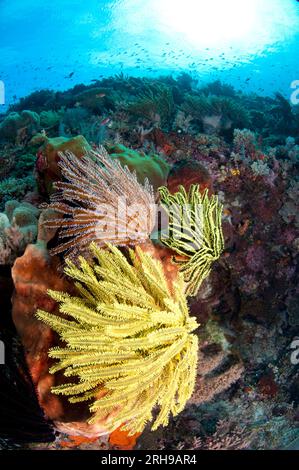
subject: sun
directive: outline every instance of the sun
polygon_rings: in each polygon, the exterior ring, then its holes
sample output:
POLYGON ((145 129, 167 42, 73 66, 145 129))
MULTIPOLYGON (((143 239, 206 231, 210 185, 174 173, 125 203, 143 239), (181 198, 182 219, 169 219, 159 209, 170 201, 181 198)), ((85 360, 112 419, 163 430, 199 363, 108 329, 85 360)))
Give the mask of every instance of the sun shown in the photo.
POLYGON ((170 32, 175 32, 184 36, 187 41, 198 47, 203 46, 213 47, 235 42, 250 36, 255 27, 258 22, 258 0, 243 1, 237 0, 178 0, 160 0, 155 3, 156 14, 164 28, 170 32))

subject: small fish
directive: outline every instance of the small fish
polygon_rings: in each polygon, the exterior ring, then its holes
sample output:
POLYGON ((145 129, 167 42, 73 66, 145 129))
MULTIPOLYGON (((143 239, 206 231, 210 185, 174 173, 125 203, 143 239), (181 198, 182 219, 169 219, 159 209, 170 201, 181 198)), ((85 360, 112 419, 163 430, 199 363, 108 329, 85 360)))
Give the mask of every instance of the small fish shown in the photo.
POLYGON ((102 98, 106 96, 106 94, 104 93, 98 93, 100 94, 96 94, 95 97, 98 98, 102 98))
POLYGON ((109 124, 110 122, 110 118, 108 117, 106 118, 104 118, 100 123, 100 125, 104 126, 105 125, 109 124))

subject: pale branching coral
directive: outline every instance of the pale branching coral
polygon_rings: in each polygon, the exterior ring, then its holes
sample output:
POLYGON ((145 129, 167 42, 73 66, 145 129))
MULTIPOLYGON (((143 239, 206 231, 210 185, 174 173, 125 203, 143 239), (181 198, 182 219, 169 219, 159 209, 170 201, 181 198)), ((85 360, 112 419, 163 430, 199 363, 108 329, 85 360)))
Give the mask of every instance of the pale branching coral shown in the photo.
POLYGON ((130 171, 126 166, 122 166, 118 160, 112 160, 102 147, 96 151, 91 151, 81 159, 70 153, 60 155, 60 167, 65 181, 55 183, 55 187, 58 191, 51 197, 50 208, 65 216, 64 218, 58 218, 45 223, 46 227, 53 228, 61 228, 59 235, 61 239, 67 238, 68 240, 52 250, 51 254, 57 254, 64 251, 73 255, 87 248, 93 240, 100 246, 104 246, 108 242, 119 245, 124 245, 140 243, 147 239, 154 226, 155 220, 155 203, 153 190, 147 179, 142 186, 138 181, 135 173, 130 171))
POLYGON ((174 112, 174 101, 173 94, 170 88, 163 84, 148 84, 143 92, 139 95, 135 101, 129 104, 128 109, 132 114, 141 117, 146 118, 157 123, 160 121, 162 125, 166 125, 171 118, 174 112))
POLYGON ((63 370, 66 377, 78 376, 79 382, 60 385, 52 389, 53 393, 67 395, 72 403, 94 399, 90 409, 94 414, 91 420, 92 424, 110 414, 107 430, 114 430, 121 425, 132 434, 143 430, 147 422, 152 421, 155 408, 160 408, 152 429, 168 425, 169 414, 176 415, 182 411, 193 392, 197 372, 198 338, 192 332, 199 326, 194 318, 189 316, 182 276, 170 289, 161 264, 139 248, 129 251, 130 263, 119 249, 110 245, 108 250, 102 250, 94 242, 90 247, 97 262, 93 267, 81 256, 79 269, 69 259, 64 272, 76 281, 79 297, 72 297, 65 293, 49 291, 50 296, 60 303, 60 312, 67 317, 62 317, 38 310, 37 317, 57 331, 66 345, 49 351, 49 356, 60 361, 51 368, 52 373, 63 370), (104 388, 106 395, 99 399, 96 395, 104 388))
POLYGON ((186 284, 186 294, 192 296, 196 295, 202 282, 210 273, 212 263, 219 258, 224 248, 224 243, 221 218, 222 214, 222 206, 215 195, 209 197, 207 190, 201 195, 198 185, 191 185, 189 192, 188 194, 182 185, 177 193, 171 194, 165 186, 160 188, 161 203, 168 213, 169 217, 169 227, 167 236, 162 235, 162 242, 171 249, 180 255, 188 259, 178 260, 174 258, 174 262, 181 265, 180 271, 183 273, 186 284))

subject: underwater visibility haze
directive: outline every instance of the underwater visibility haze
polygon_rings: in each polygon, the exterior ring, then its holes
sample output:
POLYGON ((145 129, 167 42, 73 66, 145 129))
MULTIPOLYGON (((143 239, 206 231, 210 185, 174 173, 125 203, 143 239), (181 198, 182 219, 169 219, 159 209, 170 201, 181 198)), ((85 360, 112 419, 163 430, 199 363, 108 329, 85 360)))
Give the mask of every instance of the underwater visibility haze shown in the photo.
POLYGON ((78 0, 28 1, 16 1, 2 0, 0 5, 1 67, 1 79, 7 82, 7 102, 41 88, 65 89, 73 84, 89 81, 103 75, 121 73, 137 76, 157 76, 161 74, 185 72, 200 76, 201 80, 221 79, 245 91, 262 91, 266 94, 279 91, 284 94, 289 94, 290 81, 298 79, 296 72, 299 34, 298 29, 299 15, 297 2, 293 0, 252 0, 248 1, 230 0, 222 1, 187 0, 183 2, 178 0, 91 0, 87 3, 78 0))
POLYGON ((299 445, 298 413, 299 395, 299 257, 299 1, 293 0, 95 0, 0 0, 0 439, 0 449, 60 450, 64 449, 97 450, 240 450, 297 449, 299 445))

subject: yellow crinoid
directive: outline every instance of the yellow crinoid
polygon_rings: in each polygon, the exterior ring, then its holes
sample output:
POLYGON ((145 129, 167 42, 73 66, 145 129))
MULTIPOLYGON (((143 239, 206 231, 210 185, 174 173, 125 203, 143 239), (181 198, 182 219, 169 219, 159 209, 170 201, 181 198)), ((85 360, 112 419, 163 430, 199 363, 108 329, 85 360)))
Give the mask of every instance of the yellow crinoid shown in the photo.
POLYGON ((209 197, 207 189, 202 195, 199 190, 199 185, 191 185, 188 194, 183 186, 179 186, 179 191, 172 195, 166 187, 159 188, 161 203, 168 214, 168 233, 162 237, 162 243, 178 254, 186 258, 185 260, 177 260, 173 257, 173 261, 181 265, 180 270, 183 274, 186 285, 186 296, 195 296, 202 282, 210 273, 212 263, 219 258, 224 248, 224 243, 221 218, 223 208, 215 194, 209 197))
POLYGON ((110 415, 107 431, 112 431, 121 426, 132 434, 143 430, 147 422, 154 420, 152 429, 167 425, 170 414, 176 415, 183 410, 194 389, 197 370, 198 338, 193 332, 198 326, 195 318, 190 317, 184 291, 184 283, 181 275, 171 288, 167 282, 161 263, 139 249, 128 251, 128 258, 117 248, 109 245, 107 250, 101 249, 93 243, 90 248, 94 259, 94 265, 89 264, 83 257, 79 258, 80 268, 68 260, 66 264, 65 273, 74 280, 78 291, 77 298, 66 293, 49 291, 49 295, 59 303, 63 317, 39 310, 36 316, 59 334, 66 346, 51 348, 49 356, 59 361, 50 369, 51 374, 63 369, 66 377, 76 376, 74 383, 66 383, 53 388, 51 392, 68 396, 70 402, 92 400, 90 407, 92 413, 91 424, 110 415), (105 389, 106 395, 100 399, 95 398, 99 391, 105 389))

